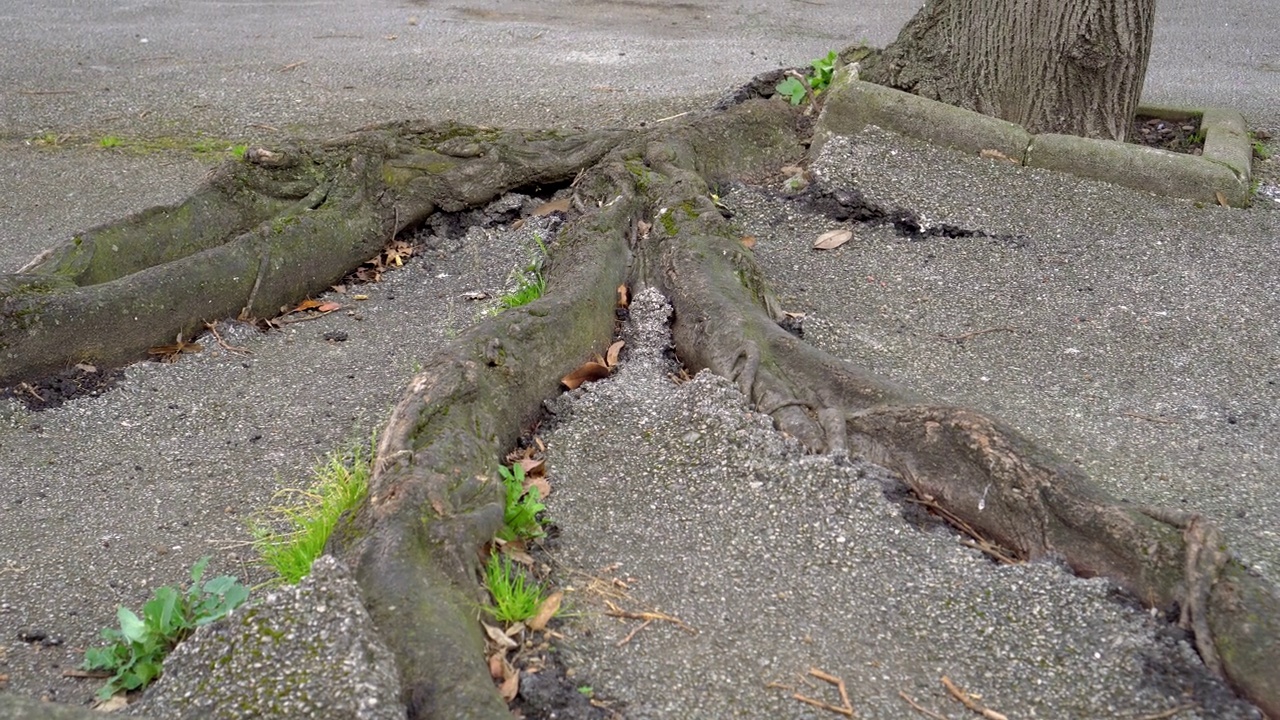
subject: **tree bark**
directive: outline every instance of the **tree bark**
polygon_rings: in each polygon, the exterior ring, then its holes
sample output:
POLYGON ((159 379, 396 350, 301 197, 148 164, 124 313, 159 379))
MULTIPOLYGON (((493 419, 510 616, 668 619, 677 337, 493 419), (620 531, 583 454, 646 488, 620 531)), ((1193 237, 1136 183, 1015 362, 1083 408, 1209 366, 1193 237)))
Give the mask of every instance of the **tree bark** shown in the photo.
POLYGON ((866 68, 862 78, 1023 125, 1032 134, 1050 132, 1123 141, 1138 107, 1151 46, 1155 0, 929 0, 878 58, 866 68))
MULTIPOLYGON (((711 198, 712 188, 734 177, 759 176, 804 157, 804 117, 783 102, 756 100, 645 133, 597 132, 562 134, 406 123, 368 129, 312 149, 255 150, 246 161, 229 163, 188 201, 95 229, 0 283, 2 377, 18 377, 48 365, 40 357, 86 307, 129 328, 140 312, 167 333, 237 310, 256 292, 261 312, 321 288, 380 249, 384 239, 435 211, 473 208, 514 187, 574 180, 574 218, 552 243, 547 292, 540 300, 484 321, 432 354, 395 410, 380 443, 368 500, 332 536, 329 548, 349 561, 377 626, 397 656, 409 718, 509 718, 490 681, 478 625, 480 551, 502 523, 503 507, 497 462, 567 372, 606 347, 614 331, 616 286, 653 286, 665 293, 675 309, 672 339, 689 370, 707 369, 734 380, 753 404, 814 451, 858 452, 894 470, 910 488, 1021 558, 1059 557, 1082 576, 1106 575, 1152 608, 1178 611, 1207 665, 1268 713, 1280 715, 1280 686, 1271 681, 1280 662, 1280 591, 1230 558, 1216 530, 1201 516, 1126 505, 1105 495, 1075 467, 996 420, 963 408, 940 405, 804 343, 778 326, 783 315, 749 249, 711 198), (167 240, 159 250, 146 242, 157 234, 167 240), (138 292, 155 302, 134 304, 138 292)), ((133 359, 152 340, 114 329, 98 339, 100 357, 133 359)))

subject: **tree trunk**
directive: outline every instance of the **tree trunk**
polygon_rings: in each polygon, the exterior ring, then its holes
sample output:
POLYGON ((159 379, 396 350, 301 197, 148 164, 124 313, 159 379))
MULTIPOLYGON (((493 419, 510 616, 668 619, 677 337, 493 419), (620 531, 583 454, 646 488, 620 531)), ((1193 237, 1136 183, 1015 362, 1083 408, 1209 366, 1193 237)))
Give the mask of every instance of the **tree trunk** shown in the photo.
POLYGON ((1151 45, 1155 0, 929 0, 878 58, 866 68, 862 78, 1020 124, 1033 134, 1050 132, 1124 141, 1140 98, 1151 45))

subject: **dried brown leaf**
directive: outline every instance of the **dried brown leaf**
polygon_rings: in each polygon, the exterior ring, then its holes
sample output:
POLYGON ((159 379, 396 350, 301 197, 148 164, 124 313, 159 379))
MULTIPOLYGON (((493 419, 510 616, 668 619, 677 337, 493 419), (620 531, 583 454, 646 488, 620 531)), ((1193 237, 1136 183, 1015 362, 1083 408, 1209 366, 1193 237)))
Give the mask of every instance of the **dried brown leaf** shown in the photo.
POLYGON ((325 302, 316 308, 319 312, 328 313, 342 308, 341 304, 334 302, 325 302))
POLYGON ((748 249, 752 249, 755 247, 757 240, 754 236, 747 235, 740 238, 740 242, 744 247, 748 249))
POLYGON ((535 562, 534 558, 526 551, 523 543, 510 542, 502 546, 503 554, 515 562, 527 568, 532 568, 535 562))
POLYGON ((540 494, 538 499, 544 499, 550 495, 551 491, 551 487, 545 476, 539 476, 527 480, 525 484, 525 489, 536 488, 540 494))
POLYGON ((818 237, 813 246, 814 249, 821 249, 825 250, 834 249, 842 245, 851 239, 853 235, 852 231, 845 229, 836 229, 824 233, 818 237))
POLYGON ((1220 191, 1215 191, 1215 197, 1219 205, 1225 207, 1229 207, 1229 203, 1224 193, 1220 191))
POLYGON ((526 455, 516 460, 522 468, 526 477, 537 476, 545 474, 545 460, 541 459, 536 459, 528 455, 526 455))
POLYGON ((610 369, 602 363, 592 362, 587 362, 561 379, 561 383, 569 390, 576 389, 586 382, 599 380, 608 377, 610 373, 610 369))
POLYGON ((320 300, 308 298, 300 303, 288 312, 293 313, 319 308, 325 303, 320 300))
POLYGON ((495 626, 482 622, 485 633, 491 642, 495 643, 495 646, 499 648, 513 648, 519 646, 516 642, 506 635, 503 630, 495 626))
POLYGON ((618 306, 624 308, 629 307, 630 296, 628 287, 624 284, 620 284, 617 289, 618 297, 618 306))
POLYGON ((563 600, 563 592, 557 591, 547 596, 543 601, 534 617, 527 622, 528 628, 533 631, 539 631, 543 630, 551 619, 558 611, 563 600))
POLYGON ((984 149, 979 152, 981 158, 1001 160, 1014 164, 1020 164, 1019 161, 1011 157, 996 149, 984 149))
POLYGON ((562 198, 557 200, 553 200, 542 205, 532 211, 533 216, 543 216, 548 215, 554 212, 568 212, 570 207, 570 200, 567 198, 562 198))
POLYGON ((499 691, 501 695, 506 702, 511 702, 516 697, 519 687, 519 674, 512 669, 510 676, 505 679, 499 687, 499 691))
POLYGON ((500 680, 504 679, 504 673, 505 651, 501 650, 489 656, 488 661, 489 672, 494 680, 500 680))
POLYGON ((611 344, 607 351, 605 365, 611 369, 617 367, 619 359, 619 355, 626 343, 622 340, 618 340, 611 344))

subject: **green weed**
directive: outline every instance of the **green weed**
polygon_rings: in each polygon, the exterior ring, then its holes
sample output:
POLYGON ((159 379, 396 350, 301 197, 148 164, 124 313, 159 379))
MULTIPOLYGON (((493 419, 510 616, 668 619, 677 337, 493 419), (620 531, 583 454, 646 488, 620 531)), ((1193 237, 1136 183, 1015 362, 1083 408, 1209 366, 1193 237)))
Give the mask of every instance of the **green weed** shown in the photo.
POLYGON ((160 675, 162 661, 169 652, 196 629, 225 616, 247 599, 249 591, 232 576, 223 576, 201 583, 204 571, 210 558, 206 556, 197 562, 191 570, 191 584, 185 593, 171 586, 160 587, 143 607, 141 617, 121 605, 117 612, 120 629, 104 628, 102 635, 109 645, 87 650, 82 668, 86 670, 113 672, 112 676, 98 692, 99 699, 107 699, 118 692, 143 688, 160 675))
POLYGON ((498 532, 498 538, 505 541, 543 537, 545 534, 538 516, 546 507, 540 501, 540 491, 535 487, 524 489, 525 474, 523 468, 518 462, 509 467, 499 465, 499 473, 504 484, 505 498, 504 527, 498 532))
POLYGON ((120 146, 122 142, 120 138, 115 136, 104 136, 99 141, 100 146, 105 149, 112 149, 120 146))
POLYGON ((314 560, 322 554, 327 541, 343 514, 359 505, 367 495, 371 464, 376 445, 372 439, 368 452, 359 447, 348 453, 331 453, 314 470, 315 482, 306 490, 284 490, 281 494, 301 495, 302 501, 273 507, 269 510, 267 519, 254 519, 250 525, 254 548, 265 563, 274 569, 286 583, 295 584, 309 573, 314 560))
POLYGON ((823 57, 811 61, 812 72, 806 77, 808 89, 806 83, 795 77, 789 77, 775 86, 775 92, 789 99, 791 105, 799 105, 808 97, 810 89, 815 98, 830 85, 838 59, 838 53, 833 50, 823 57))
POLYGON ((544 598, 545 588, 539 583, 528 580, 524 571, 514 564, 510 558, 499 552, 492 553, 486 566, 486 585, 493 600, 493 606, 489 610, 495 620, 504 623, 513 623, 523 621, 535 616, 544 598))
POLYGON ((1271 153, 1263 142, 1257 140, 1253 140, 1252 143, 1253 154, 1260 160, 1265 161, 1271 157, 1271 153))
POLYGON ((504 295, 498 300, 503 309, 510 309, 526 305, 540 298, 546 290, 546 280, 542 271, 543 261, 549 253, 540 236, 534 235, 540 252, 533 255, 525 268, 513 273, 517 286, 513 292, 504 295))

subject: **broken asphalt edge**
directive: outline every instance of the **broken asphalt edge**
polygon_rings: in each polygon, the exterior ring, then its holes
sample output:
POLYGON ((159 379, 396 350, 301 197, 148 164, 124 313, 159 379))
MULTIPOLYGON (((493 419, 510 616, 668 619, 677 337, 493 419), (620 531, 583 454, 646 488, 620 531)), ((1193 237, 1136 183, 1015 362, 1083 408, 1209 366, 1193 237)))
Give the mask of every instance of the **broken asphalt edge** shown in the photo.
POLYGON ((1139 114, 1175 119, 1199 116, 1204 137, 1203 155, 1195 156, 1129 143, 1056 134, 1033 135, 1017 124, 858 79, 846 68, 830 83, 814 134, 810 152, 814 158, 832 135, 854 135, 870 124, 916 139, 953 148, 964 153, 989 155, 1029 167, 1048 169, 1162 195, 1213 204, 1247 207, 1252 201, 1251 174, 1252 148, 1243 116, 1234 110, 1215 108, 1139 107, 1139 114))

